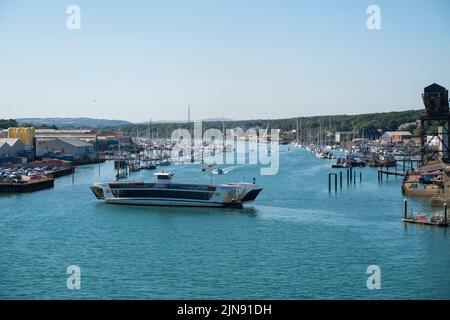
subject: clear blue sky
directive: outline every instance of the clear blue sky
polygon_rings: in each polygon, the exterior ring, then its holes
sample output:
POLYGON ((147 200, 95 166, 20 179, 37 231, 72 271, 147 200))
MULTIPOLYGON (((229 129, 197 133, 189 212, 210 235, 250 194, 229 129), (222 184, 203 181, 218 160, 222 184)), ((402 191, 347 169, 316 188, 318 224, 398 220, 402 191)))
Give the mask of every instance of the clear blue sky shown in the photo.
POLYGON ((450 87, 450 0, 407 1, 403 0, 340 1, 230 0, 92 1, 10 1, 0 0, 0 118, 67 116, 79 116, 146 121, 150 115, 155 120, 186 119, 187 104, 191 105, 192 118, 197 119, 226 116, 233 119, 275 118, 314 115, 363 113, 421 108, 420 94, 424 86, 434 82, 450 87), (381 7, 382 28, 379 32, 366 29, 366 9, 371 3, 381 7), (69 31, 66 27, 66 7, 76 3, 81 9, 81 30, 69 31))

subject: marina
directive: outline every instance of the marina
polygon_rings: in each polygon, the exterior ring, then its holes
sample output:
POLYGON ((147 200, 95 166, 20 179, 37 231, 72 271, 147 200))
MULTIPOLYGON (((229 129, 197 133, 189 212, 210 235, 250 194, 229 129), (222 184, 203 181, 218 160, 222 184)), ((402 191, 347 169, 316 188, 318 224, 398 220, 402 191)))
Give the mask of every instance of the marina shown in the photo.
POLYGON ((1 36, 0 153, 0 300, 12 300, 12 311, 23 301, 114 301, 111 310, 123 309, 119 300, 147 301, 147 311, 168 318, 290 319, 307 312, 309 301, 314 315, 323 310, 339 311, 332 299, 353 311, 357 300, 366 300, 368 309, 386 313, 376 300, 410 300, 412 313, 417 300, 450 300, 450 225, 449 221, 450 189, 450 41, 450 0, 364 2, 360 1, 149 1, 119 2, 109 5, 96 1, 69 2, 6 0, 0 2, 1 36))
MULTIPOLYGON (((0 254, 11 267, 2 269, 0 296, 17 297, 64 298, 73 297, 73 293, 57 283, 67 281, 58 266, 68 261, 84 266, 85 281, 82 290, 76 293, 77 298, 185 298, 189 297, 228 298, 244 295, 250 298, 378 298, 438 298, 450 295, 448 282, 423 272, 431 268, 439 273, 445 272, 450 262, 447 249, 450 244, 447 228, 402 223, 401 216, 404 197, 401 192, 401 179, 377 182, 377 168, 358 168, 353 183, 347 185, 344 171, 342 188, 330 194, 324 181, 330 171, 330 162, 316 157, 303 149, 280 146, 280 172, 275 176, 260 176, 258 165, 231 166, 224 175, 214 175, 214 184, 242 181, 252 182, 252 176, 263 190, 252 205, 242 209, 190 208, 115 206, 98 202, 89 187, 96 181, 107 181, 115 177, 114 161, 77 167, 74 178, 67 176, 56 179, 54 188, 24 195, 18 194, 0 195, 0 214, 2 226, 0 254), (368 291, 363 279, 367 265, 375 263, 381 265, 386 278, 384 291, 368 291), (196 282, 185 282, 184 274, 195 275, 196 282), (18 201, 29 204, 16 211, 18 201), (359 172, 363 172, 363 181, 359 183, 359 172), (35 277, 37 260, 38 266, 39 279, 35 277), (336 270, 330 273, 330 266, 336 264, 336 270), (314 291, 304 291, 308 286, 314 287, 314 291), (146 280, 135 287, 145 274, 146 280), (219 275, 224 268, 228 275, 219 275), (216 279, 213 285, 210 280, 213 275, 216 279), (404 282, 414 284, 405 288, 404 282), (405 242, 411 249, 405 251, 405 242), (45 226, 45 233, 38 231, 45 226)), ((186 163, 166 167, 183 183, 210 184, 211 172, 201 172, 202 165, 186 163)), ((420 213, 429 209, 429 199, 410 199, 408 207, 420 213)), ((130 173, 131 180, 152 181, 154 171, 142 170, 130 173)))

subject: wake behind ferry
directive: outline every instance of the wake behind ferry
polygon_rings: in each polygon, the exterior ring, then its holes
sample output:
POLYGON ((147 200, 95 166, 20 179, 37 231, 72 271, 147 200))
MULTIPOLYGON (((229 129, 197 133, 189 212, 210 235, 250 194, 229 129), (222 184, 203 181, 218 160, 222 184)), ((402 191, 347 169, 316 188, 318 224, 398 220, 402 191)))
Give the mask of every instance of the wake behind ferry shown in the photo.
POLYGON ((127 181, 100 183, 95 183, 90 187, 96 197, 101 200, 109 204, 130 205, 155 206, 177 206, 200 207, 227 207, 242 208, 243 204, 254 201, 262 189, 254 183, 235 183, 216 185, 186 184, 172 183, 173 174, 169 172, 154 173, 158 180, 154 183, 148 183, 141 181, 127 181))

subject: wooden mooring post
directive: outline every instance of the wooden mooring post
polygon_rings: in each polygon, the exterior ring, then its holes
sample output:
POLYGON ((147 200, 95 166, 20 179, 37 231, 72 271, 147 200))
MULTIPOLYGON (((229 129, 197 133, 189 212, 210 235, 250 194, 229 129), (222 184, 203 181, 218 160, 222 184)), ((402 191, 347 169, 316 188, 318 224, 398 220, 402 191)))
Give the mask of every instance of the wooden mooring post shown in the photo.
POLYGON ((408 206, 406 198, 404 201, 403 212, 403 219, 407 219, 407 208, 408 206))
POLYGON ((447 224, 448 224, 448 216, 447 203, 444 203, 444 223, 447 224))
POLYGON ((331 192, 331 180, 333 176, 334 178, 335 192, 337 192, 338 187, 337 185, 338 181, 337 174, 335 173, 329 173, 328 180, 329 192, 331 192))

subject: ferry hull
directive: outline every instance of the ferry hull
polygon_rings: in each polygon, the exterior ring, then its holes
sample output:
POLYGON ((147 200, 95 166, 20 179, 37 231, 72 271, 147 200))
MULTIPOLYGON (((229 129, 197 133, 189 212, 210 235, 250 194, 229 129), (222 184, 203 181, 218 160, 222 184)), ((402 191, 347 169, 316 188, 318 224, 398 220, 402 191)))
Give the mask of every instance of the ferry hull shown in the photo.
POLYGON ((150 206, 173 207, 193 207, 226 208, 242 208, 244 204, 240 203, 223 203, 201 202, 196 202, 176 200, 168 200, 130 199, 106 199, 105 203, 117 205, 142 206, 150 206))

